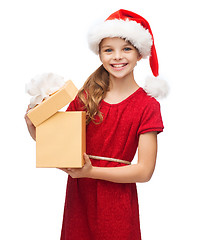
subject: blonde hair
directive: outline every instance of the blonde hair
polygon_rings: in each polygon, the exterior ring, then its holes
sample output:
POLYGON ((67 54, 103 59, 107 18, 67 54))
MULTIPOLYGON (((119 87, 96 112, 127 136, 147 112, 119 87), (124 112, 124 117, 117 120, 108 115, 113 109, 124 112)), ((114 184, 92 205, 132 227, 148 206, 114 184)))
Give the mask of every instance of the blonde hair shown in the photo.
POLYGON ((79 98, 84 105, 84 110, 86 110, 86 124, 87 124, 91 121, 95 123, 95 124, 99 124, 103 121, 103 117, 102 114, 99 109, 99 105, 102 99, 104 99, 106 94, 109 89, 109 74, 102 64, 97 70, 90 75, 86 81, 81 89, 79 90, 78 95, 79 98), (97 115, 99 118, 99 122, 96 118, 97 115))

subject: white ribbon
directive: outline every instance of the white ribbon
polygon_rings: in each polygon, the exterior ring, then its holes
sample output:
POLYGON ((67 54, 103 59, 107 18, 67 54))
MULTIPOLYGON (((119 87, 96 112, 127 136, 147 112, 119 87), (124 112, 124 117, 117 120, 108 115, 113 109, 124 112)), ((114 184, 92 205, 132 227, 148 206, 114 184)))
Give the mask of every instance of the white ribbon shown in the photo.
POLYGON ((26 84, 26 92, 32 96, 32 97, 30 100, 30 108, 32 108, 38 104, 39 104, 45 99, 46 99, 52 94, 61 88, 65 83, 64 78, 58 75, 51 73, 43 73, 45 74, 37 75, 31 79, 30 83, 26 84))

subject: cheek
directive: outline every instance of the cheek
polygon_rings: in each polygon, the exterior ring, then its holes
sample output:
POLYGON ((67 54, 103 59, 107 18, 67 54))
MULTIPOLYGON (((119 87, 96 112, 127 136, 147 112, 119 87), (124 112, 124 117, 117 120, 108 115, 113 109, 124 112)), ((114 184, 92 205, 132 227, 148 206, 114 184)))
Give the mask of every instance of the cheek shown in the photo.
POLYGON ((110 59, 110 57, 101 55, 100 59, 101 61, 104 65, 109 63, 110 59))
POLYGON ((99 53, 99 57, 101 61, 102 62, 103 62, 105 58, 105 55, 101 52, 99 53))
POLYGON ((134 65, 136 65, 136 64, 138 60, 137 56, 134 56, 128 60, 134 65))

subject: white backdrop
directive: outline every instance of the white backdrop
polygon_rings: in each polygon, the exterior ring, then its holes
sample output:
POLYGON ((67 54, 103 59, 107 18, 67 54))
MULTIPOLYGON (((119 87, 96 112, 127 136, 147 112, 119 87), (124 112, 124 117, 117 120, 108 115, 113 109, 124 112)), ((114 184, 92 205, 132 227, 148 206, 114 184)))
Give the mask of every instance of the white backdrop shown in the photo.
MULTIPOLYGON (((188 1, 172 0, 165 1, 153 0, 134 1, 130 0, 123 1, 103 0, 96 2, 92 0, 77 1, 51 0, 8 0, 0 2, 0 62, 1 92, 0 96, 1 108, 0 127, 1 125, 0 190, 0 239, 5 240, 17 239, 24 240, 57 240, 60 236, 67 178, 67 174, 55 169, 35 169, 35 143, 29 136, 24 119, 24 115, 30 98, 25 93, 25 85, 34 75, 45 72, 53 72, 72 80, 79 89, 90 74, 101 64, 97 57, 88 49, 86 35, 89 27, 100 20, 104 20, 113 12, 121 8, 133 11, 143 16, 149 21, 154 35, 160 66, 160 76, 168 81, 171 89, 169 97, 165 100, 160 100, 165 128, 165 132, 158 136, 159 142, 159 149, 156 170, 150 182, 138 185, 140 209, 141 227, 143 240, 176 240, 199 239, 198 226, 199 203, 198 184, 199 180, 198 173, 199 160, 198 153, 198 124, 199 120, 198 105, 198 51, 199 36, 198 32, 197 1, 193 0, 188 1)), ((152 75, 147 60, 142 60, 138 65, 136 71, 136 81, 142 86, 145 75, 152 75)))

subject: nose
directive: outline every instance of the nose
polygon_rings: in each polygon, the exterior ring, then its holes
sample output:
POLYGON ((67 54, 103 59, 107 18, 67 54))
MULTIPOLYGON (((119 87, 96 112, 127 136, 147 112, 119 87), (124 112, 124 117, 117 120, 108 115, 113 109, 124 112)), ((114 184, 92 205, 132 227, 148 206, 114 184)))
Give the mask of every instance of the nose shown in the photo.
POLYGON ((122 52, 118 50, 119 51, 115 51, 114 53, 114 57, 113 55, 114 60, 121 60, 122 58, 122 52))

